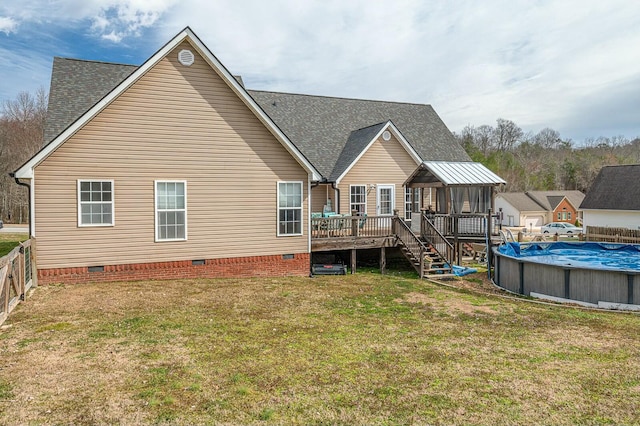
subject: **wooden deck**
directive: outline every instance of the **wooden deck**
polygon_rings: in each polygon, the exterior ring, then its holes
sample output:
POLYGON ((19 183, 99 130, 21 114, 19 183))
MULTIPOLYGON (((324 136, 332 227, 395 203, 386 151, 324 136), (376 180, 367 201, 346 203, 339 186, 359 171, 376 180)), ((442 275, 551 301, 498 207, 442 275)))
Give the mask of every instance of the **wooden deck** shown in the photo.
MULTIPOLYGON (((395 247, 397 236, 394 232, 392 224, 394 216, 335 216, 327 218, 312 218, 312 251, 323 251, 389 247, 395 247)), ((427 241, 431 241, 436 234, 453 244, 455 241, 484 243, 486 239, 487 226, 493 235, 497 229, 494 219, 489 220, 486 214, 474 214, 446 215, 422 215, 422 238, 427 241)))
POLYGON ((393 216, 335 216, 327 218, 312 218, 311 252, 391 247, 396 246, 396 237, 392 228, 393 216))

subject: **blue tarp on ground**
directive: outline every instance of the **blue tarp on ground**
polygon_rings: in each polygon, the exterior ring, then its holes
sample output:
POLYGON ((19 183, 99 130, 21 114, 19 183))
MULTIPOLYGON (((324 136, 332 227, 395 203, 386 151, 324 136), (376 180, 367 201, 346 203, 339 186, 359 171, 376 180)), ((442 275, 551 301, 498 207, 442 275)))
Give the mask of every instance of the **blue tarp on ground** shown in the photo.
POLYGON ((457 276, 462 276, 470 274, 478 272, 477 271, 477 269, 468 267, 464 267, 455 265, 453 265, 452 270, 453 268, 453 273, 457 276))
POLYGON ((618 270, 627 270, 640 271, 640 245, 590 242, 552 242, 542 243, 509 243, 498 247, 499 252, 507 256, 518 258, 526 258, 530 261, 563 266, 582 267, 593 269, 618 270))

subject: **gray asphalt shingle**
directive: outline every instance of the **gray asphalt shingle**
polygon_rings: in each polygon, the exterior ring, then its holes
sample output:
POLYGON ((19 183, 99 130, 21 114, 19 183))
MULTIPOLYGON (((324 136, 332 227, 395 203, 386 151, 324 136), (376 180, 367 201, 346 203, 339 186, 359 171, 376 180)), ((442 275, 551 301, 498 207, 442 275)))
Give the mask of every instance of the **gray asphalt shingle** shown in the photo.
POLYGON ((640 164, 632 165, 604 166, 596 177, 580 207, 582 209, 611 210, 640 210, 640 171, 640 164))
MULTIPOLYGON (((391 120, 424 161, 470 161, 469 157, 430 105, 341 98, 248 90, 250 95, 314 166, 327 178, 333 178, 347 167, 366 145, 365 138, 374 136, 375 127, 391 120)), ((45 127, 45 142, 48 143, 106 95, 135 70, 137 66, 62 58, 55 58, 52 73, 48 114, 45 127)))

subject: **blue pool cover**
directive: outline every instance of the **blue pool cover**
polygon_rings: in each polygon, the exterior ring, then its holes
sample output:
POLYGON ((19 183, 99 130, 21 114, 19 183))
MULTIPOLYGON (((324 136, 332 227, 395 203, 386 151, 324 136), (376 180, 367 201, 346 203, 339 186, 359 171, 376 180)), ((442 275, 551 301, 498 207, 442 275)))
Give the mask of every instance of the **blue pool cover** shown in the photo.
POLYGON ((640 245, 633 245, 609 243, 587 242, 560 242, 521 244, 513 242, 499 246, 498 251, 507 256, 518 258, 525 258, 530 261, 561 266, 566 266, 593 269, 628 271, 640 271, 640 245))

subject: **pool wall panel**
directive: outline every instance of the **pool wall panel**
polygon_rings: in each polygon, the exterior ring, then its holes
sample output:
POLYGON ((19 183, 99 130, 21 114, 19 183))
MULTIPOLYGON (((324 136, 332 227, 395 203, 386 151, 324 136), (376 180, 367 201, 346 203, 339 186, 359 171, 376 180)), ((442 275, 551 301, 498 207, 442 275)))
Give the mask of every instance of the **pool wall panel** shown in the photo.
POLYGON ((610 271, 578 269, 571 270, 570 291, 570 298, 591 303, 598 303, 598 301, 603 301, 621 303, 627 303, 628 282, 626 274, 610 271))
POLYGON ((548 265, 529 262, 524 262, 524 294, 528 295, 533 292, 564 298, 565 297, 564 276, 564 269, 560 267, 553 267, 548 265))
POLYGON ((505 257, 500 257, 499 281, 499 285, 504 288, 515 293, 519 293, 520 286, 519 285, 520 281, 519 272, 519 262, 513 259, 505 257))

